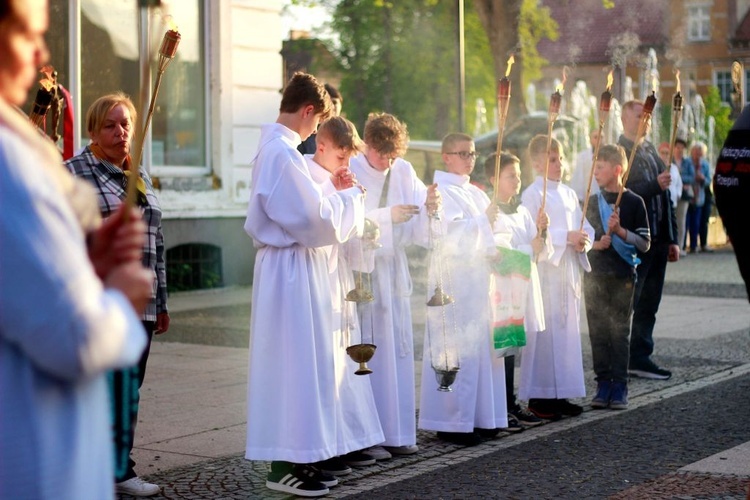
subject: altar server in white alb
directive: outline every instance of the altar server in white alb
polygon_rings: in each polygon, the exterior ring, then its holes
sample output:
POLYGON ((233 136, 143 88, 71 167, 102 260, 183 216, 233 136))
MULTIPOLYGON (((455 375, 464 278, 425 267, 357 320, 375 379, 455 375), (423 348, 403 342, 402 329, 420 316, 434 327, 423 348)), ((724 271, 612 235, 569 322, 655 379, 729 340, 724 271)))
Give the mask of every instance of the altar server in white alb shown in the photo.
MULTIPOLYGON (((316 464, 321 471, 335 475, 342 475, 351 472, 350 466, 363 466, 376 464, 375 458, 360 451, 383 442, 384 438, 377 412, 369 376, 355 375, 358 365, 347 354, 346 347, 363 342, 369 343, 371 339, 362 339, 357 318, 356 302, 345 300, 346 294, 356 286, 344 245, 334 244, 324 248, 328 255, 329 275, 333 307, 332 311, 333 343, 335 368, 337 445, 335 457, 316 464)), ((341 167, 348 167, 350 157, 361 149, 363 144, 353 124, 344 118, 336 116, 321 124, 316 135, 316 151, 314 155, 304 155, 312 178, 319 184, 324 195, 331 195, 336 192, 334 174, 341 167)), ((339 230, 342 236, 347 235, 354 237, 361 236, 364 223, 364 204, 361 211, 346 214, 341 220, 339 230)))
POLYGON ((445 291, 454 298, 455 323, 449 316, 448 329, 457 326, 457 331, 450 331, 446 334, 456 336, 460 368, 451 392, 438 391, 438 384, 431 362, 430 335, 426 335, 423 359, 419 423, 419 428, 437 431, 438 437, 453 443, 469 446, 478 444, 482 437, 495 437, 500 429, 507 427, 507 414, 504 360, 495 356, 491 340, 489 284, 490 270, 487 259, 496 251, 492 227, 499 214, 498 206, 491 203, 486 194, 469 181, 477 155, 473 139, 466 134, 452 133, 443 138, 442 157, 446 171, 436 171, 434 180, 443 197, 442 222, 445 226, 440 255, 445 270, 444 283, 445 291))
POLYGON ((354 178, 345 167, 336 172, 337 192, 326 197, 311 176, 304 159, 296 149, 300 142, 316 131, 319 122, 331 113, 331 102, 323 86, 311 75, 297 72, 284 89, 277 122, 262 126, 258 152, 253 161, 253 177, 245 230, 253 238, 257 251, 254 274, 249 350, 248 398, 246 459, 272 461, 266 484, 271 489, 302 496, 321 496, 328 493, 328 487, 338 484, 336 478, 322 473, 310 464, 333 457, 337 453, 335 368, 333 353, 332 307, 326 253, 322 247, 344 241, 350 235, 340 233, 341 221, 354 218, 363 208, 363 191, 354 186, 354 178))
POLYGON ((428 189, 418 177, 411 164, 402 158, 406 151, 408 140, 407 127, 392 114, 370 114, 364 129, 365 151, 351 159, 351 169, 359 182, 367 188, 366 208, 368 218, 379 224, 381 248, 368 252, 374 259, 374 268, 356 269, 369 272, 375 301, 362 308, 362 329, 364 336, 374 332, 373 342, 378 348, 368 365, 373 371, 370 377, 380 420, 385 438, 383 445, 366 451, 379 459, 387 459, 393 454, 405 455, 417 452, 413 336, 410 300, 412 285, 406 253, 406 247, 416 242, 426 242, 427 213, 426 202, 432 211, 439 207, 439 196, 433 186, 428 189))
POLYGON ((581 231, 582 214, 576 191, 561 183, 562 147, 557 139, 552 138, 549 154, 547 148, 548 139, 546 135, 536 135, 529 144, 529 158, 538 177, 522 194, 522 204, 532 213, 539 213, 544 195, 544 174, 547 167, 546 202, 544 209, 550 220, 547 236, 551 241, 554 251, 548 259, 538 263, 544 308, 546 330, 539 332, 528 332, 527 345, 522 352, 519 399, 529 401, 528 408, 540 418, 557 420, 564 415, 579 416, 583 408, 568 401, 568 398, 585 397, 585 392, 580 331, 580 308, 582 289, 582 271, 589 272, 591 268, 586 254, 592 246, 594 230, 586 220, 581 231))

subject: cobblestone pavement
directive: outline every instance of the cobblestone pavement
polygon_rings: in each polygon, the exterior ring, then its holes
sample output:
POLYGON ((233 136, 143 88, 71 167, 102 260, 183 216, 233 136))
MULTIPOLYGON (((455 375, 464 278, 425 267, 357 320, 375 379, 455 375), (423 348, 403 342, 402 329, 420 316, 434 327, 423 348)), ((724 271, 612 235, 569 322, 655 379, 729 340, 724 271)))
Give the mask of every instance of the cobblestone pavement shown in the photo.
MULTIPOLYGON (((750 397, 750 331, 746 328, 718 335, 696 335, 693 340, 666 338, 658 339, 656 362, 673 370, 674 376, 668 381, 631 380, 630 388, 631 409, 621 412, 587 410, 582 416, 551 423, 515 435, 503 434, 474 448, 463 448, 437 440, 433 433, 418 432, 419 453, 358 469, 344 477, 328 498, 396 499, 523 498, 720 498, 745 499, 750 478, 679 471, 681 467, 750 440, 750 397)), ((225 499, 288 498, 264 488, 268 463, 246 461, 239 453, 157 473, 144 477, 163 486, 162 494, 154 498, 187 499, 225 499)), ((732 255, 722 251, 715 254, 697 254, 669 267, 667 281, 668 294, 736 298, 746 298, 732 255)), ((170 341, 247 347, 248 305, 237 305, 174 314, 170 341)), ((582 336, 588 394, 594 389, 588 335, 582 336)))

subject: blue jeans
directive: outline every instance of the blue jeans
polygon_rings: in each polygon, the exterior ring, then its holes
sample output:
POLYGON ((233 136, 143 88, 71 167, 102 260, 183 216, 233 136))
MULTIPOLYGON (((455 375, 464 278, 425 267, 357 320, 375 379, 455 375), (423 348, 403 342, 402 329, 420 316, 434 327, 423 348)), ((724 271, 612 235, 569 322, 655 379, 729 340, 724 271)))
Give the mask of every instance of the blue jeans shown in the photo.
MULTIPOLYGON (((687 218, 687 223, 689 232, 690 240, 689 248, 694 251, 697 249, 701 223, 703 207, 699 207, 691 204, 688 209, 687 218)), ((701 242, 704 247, 706 246, 705 240, 701 242)))

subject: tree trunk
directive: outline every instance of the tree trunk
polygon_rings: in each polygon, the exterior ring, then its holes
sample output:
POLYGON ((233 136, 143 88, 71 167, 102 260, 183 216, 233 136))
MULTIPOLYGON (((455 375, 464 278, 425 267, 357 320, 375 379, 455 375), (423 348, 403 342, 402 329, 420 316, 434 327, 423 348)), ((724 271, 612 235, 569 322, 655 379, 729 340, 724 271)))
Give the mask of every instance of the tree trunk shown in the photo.
POLYGON ((526 112, 524 90, 522 86, 523 56, 519 51, 520 46, 519 33, 519 24, 522 0, 472 0, 488 38, 493 59, 495 76, 498 80, 505 76, 508 58, 512 53, 515 61, 509 77, 512 85, 512 95, 509 103, 508 122, 526 112))

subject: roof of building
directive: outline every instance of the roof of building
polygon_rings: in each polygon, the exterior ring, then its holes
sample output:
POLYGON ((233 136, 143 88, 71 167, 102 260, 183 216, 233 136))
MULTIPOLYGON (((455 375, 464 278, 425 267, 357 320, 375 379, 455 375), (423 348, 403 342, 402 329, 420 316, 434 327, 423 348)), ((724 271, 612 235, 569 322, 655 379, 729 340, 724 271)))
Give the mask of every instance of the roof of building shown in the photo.
POLYGON ((550 9, 551 16, 558 24, 559 38, 555 42, 543 38, 538 45, 539 53, 553 64, 612 64, 642 47, 663 46, 667 40, 668 19, 667 14, 668 2, 645 0, 616 1, 614 7, 608 9, 603 6, 602 0, 542 0, 543 5, 550 9))

